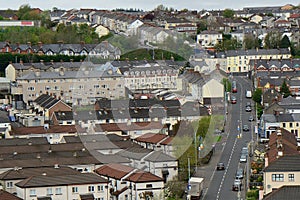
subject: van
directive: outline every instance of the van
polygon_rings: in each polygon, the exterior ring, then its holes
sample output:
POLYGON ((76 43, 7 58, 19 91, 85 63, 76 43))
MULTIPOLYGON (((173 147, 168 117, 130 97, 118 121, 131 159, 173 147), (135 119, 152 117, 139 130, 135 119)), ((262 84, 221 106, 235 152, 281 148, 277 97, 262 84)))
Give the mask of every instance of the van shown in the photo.
POLYGON ((246 90, 246 98, 252 98, 252 91, 250 90, 246 90))
POLYGON ((232 93, 237 93, 237 86, 236 81, 233 81, 232 84, 232 93))

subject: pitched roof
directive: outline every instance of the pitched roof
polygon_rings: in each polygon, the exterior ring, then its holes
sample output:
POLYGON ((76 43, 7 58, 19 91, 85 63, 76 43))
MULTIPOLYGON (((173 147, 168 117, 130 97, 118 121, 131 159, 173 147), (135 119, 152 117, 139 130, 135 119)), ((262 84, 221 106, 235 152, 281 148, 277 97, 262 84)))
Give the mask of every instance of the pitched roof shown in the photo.
POLYGON ((23 168, 19 169, 19 168, 9 170, 1 174, 0 175, 0 180, 8 180, 25 179, 32 176, 39 176, 43 175, 50 176, 57 176, 71 174, 80 174, 80 172, 72 168, 61 166, 59 168, 51 167, 37 167, 23 168))
POLYGON ((268 165, 264 170, 266 172, 289 172, 300 171, 300 155, 298 154, 296 155, 285 155, 281 157, 280 157, 276 160, 268 165))
POLYGON ((135 172, 130 175, 125 179, 127 180, 135 183, 152 182, 158 182, 163 181, 163 179, 149 172, 140 171, 136 171, 138 172, 135 172))
POLYGON ((119 180, 120 180, 129 173, 135 170, 135 169, 129 166, 113 163, 111 163, 100 167, 95 170, 96 173, 102 176, 109 177, 119 180))
POLYGON ((284 129, 280 129, 281 133, 279 134, 275 133, 277 132, 271 134, 269 140, 269 149, 267 153, 268 157, 269 163, 275 162, 278 158, 278 153, 279 151, 283 153, 283 156, 299 154, 298 150, 297 149, 297 140, 294 134, 284 129), (281 145, 281 147, 279 150, 278 145, 281 145))
POLYGON ((22 199, 8 192, 1 189, 0 192, 0 199, 3 200, 22 200, 22 199))
POLYGON ((177 161, 177 159, 171 156, 160 151, 153 151, 152 153, 144 158, 144 160, 152 162, 164 162, 173 161, 177 161))
POLYGON ((263 200, 281 200, 285 199, 292 200, 298 200, 300 196, 300 185, 285 185, 287 186, 283 186, 275 190, 274 190, 268 195, 263 198, 263 200))
POLYGON ((21 135, 38 134, 42 134, 61 133, 76 133, 77 131, 77 129, 75 125, 53 125, 49 126, 49 129, 45 129, 44 126, 30 127, 17 127, 13 128, 10 134, 13 135, 21 135))
POLYGON ((105 179, 95 174, 91 173, 79 173, 81 174, 71 175, 50 176, 33 176, 26 179, 15 184, 17 186, 21 188, 39 187, 56 186, 72 185, 81 184, 90 184, 101 183, 105 183, 109 182, 105 179))
POLYGON ((168 137, 167 135, 163 134, 149 133, 145 133, 147 134, 144 134, 134 139, 138 142, 142 142, 147 143, 157 144, 168 137))

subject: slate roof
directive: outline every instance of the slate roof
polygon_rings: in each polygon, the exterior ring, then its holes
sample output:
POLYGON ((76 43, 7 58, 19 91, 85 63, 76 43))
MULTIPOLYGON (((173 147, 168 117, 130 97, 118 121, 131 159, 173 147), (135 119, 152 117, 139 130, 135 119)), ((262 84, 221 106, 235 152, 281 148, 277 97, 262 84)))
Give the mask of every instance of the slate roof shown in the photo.
POLYGON ((74 120, 73 112, 71 111, 57 111, 59 112, 54 112, 54 114, 57 120, 61 121, 68 120, 74 120))
POLYGON ((28 145, 30 142, 33 145, 40 145, 49 144, 47 138, 45 137, 34 137, 32 138, 8 138, 4 140, 0 140, 0 149, 1 147, 10 146, 17 146, 28 145))
POLYGON ((26 179, 15 184, 17 186, 21 188, 39 187, 58 186, 72 185, 83 184, 94 184, 105 183, 109 182, 105 179, 99 176, 92 173, 79 173, 81 174, 71 175, 51 176, 36 176, 30 177, 26 179))
POLYGON ((274 190, 269 194, 262 199, 264 200, 282 200, 286 199, 291 200, 298 200, 300 196, 300 185, 287 185, 283 186, 274 190))
POLYGON ((40 106, 45 108, 48 109, 50 108, 59 102, 60 100, 57 99, 47 94, 43 94, 41 95, 34 100, 34 102, 40 106))
POLYGON ((247 50, 237 50, 239 51, 233 50, 229 50, 225 52, 227 57, 237 56, 241 55, 245 56, 244 55, 250 56, 251 55, 277 55, 286 54, 290 55, 291 54, 289 50, 287 49, 257 49, 259 50, 254 49, 251 49, 247 50))
POLYGON ((152 162, 164 162, 173 161, 177 161, 177 159, 171 156, 160 151, 153 151, 150 155, 146 156, 144 160, 152 162))
POLYGON ((33 167, 29 168, 13 169, 7 171, 1 174, 0 175, 0 180, 13 180, 24 179, 28 178, 32 176, 42 176, 40 175, 49 176, 57 176, 71 174, 80 174, 80 172, 72 168, 61 166, 59 168, 51 167, 33 167))
POLYGON ((140 145, 139 147, 130 147, 117 153, 117 154, 127 158, 130 159, 136 160, 140 160, 152 152, 152 150, 144 148, 143 149, 140 145))
POLYGON ((279 158, 275 161, 269 164, 270 165, 263 170, 266 172, 287 172, 300 171, 300 155, 298 154, 294 155, 286 155, 279 158))

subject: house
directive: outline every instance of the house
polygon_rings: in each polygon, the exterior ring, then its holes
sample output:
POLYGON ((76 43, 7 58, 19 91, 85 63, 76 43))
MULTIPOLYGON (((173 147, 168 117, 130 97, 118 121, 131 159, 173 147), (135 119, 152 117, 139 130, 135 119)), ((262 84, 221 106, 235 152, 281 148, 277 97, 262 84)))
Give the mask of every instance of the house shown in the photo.
POLYGON ((282 96, 283 95, 278 92, 278 91, 273 88, 269 88, 269 89, 264 92, 263 91, 262 98, 262 105, 266 108, 268 107, 275 102, 277 102, 281 101, 282 96))
POLYGON ((56 176, 76 174, 80 174, 80 172, 76 170, 69 167, 66 167, 62 166, 55 168, 54 166, 48 167, 36 167, 22 168, 17 167, 9 170, 0 174, 0 181, 2 185, 4 190, 10 193, 16 193, 16 188, 15 184, 32 176, 56 176))
POLYGON ((156 151, 148 149, 145 149, 141 147, 129 147, 129 148, 121 151, 117 153, 117 154, 126 158, 130 160, 131 161, 130 166, 147 171, 156 175, 163 178, 164 181, 166 182, 175 178, 178 174, 178 164, 177 159, 160 151, 156 151))
POLYGON ((221 42, 222 42, 223 38, 222 37, 222 33, 221 33, 214 31, 203 31, 197 35, 197 44, 199 44, 203 47, 205 48, 212 47, 221 42))
POLYGON ((294 155, 299 154, 297 140, 294 134, 289 131, 284 129, 285 128, 277 128, 270 136, 270 138, 268 144, 268 149, 265 158, 265 165, 266 167, 270 165, 270 164, 274 162, 281 157, 283 157, 289 155, 294 155))
POLYGON ((62 100, 67 103, 73 103, 73 105, 85 105, 94 103, 97 98, 105 97, 106 98, 117 99, 125 96, 124 80, 121 74, 119 74, 110 69, 105 71, 90 68, 82 66, 82 69, 78 71, 65 71, 62 67, 58 72, 54 71, 37 71, 34 73, 30 73, 18 78, 17 79, 18 86, 12 88, 12 94, 21 96, 22 100, 29 105, 41 94, 48 94, 62 100))
POLYGON ((47 94, 42 94, 32 102, 33 109, 37 112, 35 113, 41 113, 45 120, 49 120, 53 113, 56 112, 70 111, 72 110, 71 106, 70 106, 63 101, 55 98, 47 94))
POLYGON ((112 164, 104 165, 94 171, 101 176, 106 178, 111 181, 110 184, 112 189, 111 192, 113 199, 125 199, 146 199, 150 198, 159 199, 163 198, 163 194, 164 184, 163 179, 149 172, 147 172, 130 167, 117 164, 111 163, 112 164))
POLYGON ((262 200, 279 200, 286 199, 293 200, 297 200, 300 195, 300 186, 298 185, 293 186, 291 185, 285 185, 281 187, 280 187, 275 190, 274 190, 263 198, 262 200))
POLYGON ((202 102, 206 104, 213 104, 217 102, 222 102, 222 101, 224 98, 224 94, 225 90, 224 89, 224 85, 218 81, 214 79, 209 79, 202 87, 202 102), (208 103, 209 102, 211 103, 208 103))
POLYGON ((267 195, 271 193, 273 189, 278 189, 284 186, 299 186, 299 182, 300 170, 299 166, 300 156, 299 154, 295 155, 286 155, 279 158, 275 161, 269 164, 264 170, 264 195, 267 195))
POLYGON ((108 180, 101 177, 95 174, 91 173, 83 173, 79 174, 68 175, 52 176, 32 176, 26 179, 15 184, 17 192, 17 196, 24 199, 38 199, 49 196, 54 200, 59 200, 63 199, 66 200, 81 199, 85 196, 88 195, 95 199, 109 199, 110 195, 108 191, 108 180))

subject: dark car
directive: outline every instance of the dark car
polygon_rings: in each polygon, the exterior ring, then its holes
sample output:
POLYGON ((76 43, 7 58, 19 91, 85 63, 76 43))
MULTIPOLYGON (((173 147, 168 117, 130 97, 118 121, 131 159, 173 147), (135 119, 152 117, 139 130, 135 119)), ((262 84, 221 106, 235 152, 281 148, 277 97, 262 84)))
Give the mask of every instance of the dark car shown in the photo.
POLYGON ((217 164, 217 170, 225 170, 225 164, 221 162, 217 164))
POLYGON ((249 131, 249 126, 245 124, 244 126, 243 124, 243 131, 249 131))
POLYGON ((240 179, 235 179, 233 184, 232 189, 234 191, 241 191, 242 183, 240 179))

